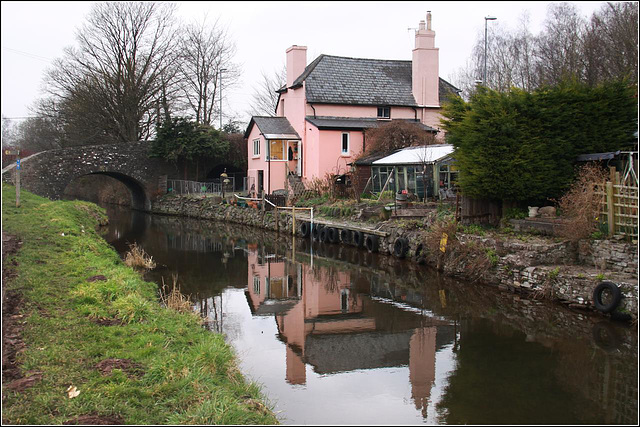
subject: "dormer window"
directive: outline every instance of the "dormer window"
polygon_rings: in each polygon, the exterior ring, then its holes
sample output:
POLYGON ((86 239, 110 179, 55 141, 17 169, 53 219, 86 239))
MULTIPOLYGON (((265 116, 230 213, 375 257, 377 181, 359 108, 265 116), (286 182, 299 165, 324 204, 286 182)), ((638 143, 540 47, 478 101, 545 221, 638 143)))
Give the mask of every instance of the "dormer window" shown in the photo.
POLYGON ((390 119, 390 107, 378 107, 377 110, 377 118, 380 119, 390 119))

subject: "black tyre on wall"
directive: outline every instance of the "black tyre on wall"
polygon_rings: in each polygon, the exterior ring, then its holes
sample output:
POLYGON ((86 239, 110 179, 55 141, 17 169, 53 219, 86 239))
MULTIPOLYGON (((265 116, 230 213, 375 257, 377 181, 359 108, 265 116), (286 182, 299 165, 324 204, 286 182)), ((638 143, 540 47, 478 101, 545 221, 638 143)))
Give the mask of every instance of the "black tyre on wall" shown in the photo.
POLYGON ((302 222, 302 223, 300 226, 300 234, 305 238, 309 237, 310 233, 310 223, 306 222, 302 222))
POLYGON ((354 231, 352 237, 353 244, 357 247, 362 247, 364 243, 364 235, 362 232, 358 231, 354 231))
POLYGON ((328 238, 331 243, 337 243, 340 241, 340 237, 339 230, 335 228, 331 227, 333 228, 329 228, 328 234, 328 238))
POLYGON ((400 237, 395 240, 393 252, 396 257, 400 258, 404 258, 406 255, 408 251, 409 247, 409 243, 407 239, 405 238, 400 237))
POLYGON ((319 235, 319 240, 324 243, 327 243, 329 240, 329 227, 324 227, 320 230, 319 235))
POLYGON ((604 313, 611 313, 620 303, 622 296, 621 290, 614 282, 604 281, 595 287, 593 294, 594 307, 604 313))
POLYGON ((340 238, 342 242, 346 244, 350 244, 352 241, 352 231, 348 229, 341 229, 340 232, 340 238))
POLYGON ((316 225, 318 226, 314 226, 311 232, 312 237, 314 241, 319 241, 320 239, 320 232, 322 228, 322 226, 316 225))
POLYGON ((370 253, 377 252, 378 250, 378 245, 379 237, 375 235, 367 235, 365 239, 365 246, 370 253))

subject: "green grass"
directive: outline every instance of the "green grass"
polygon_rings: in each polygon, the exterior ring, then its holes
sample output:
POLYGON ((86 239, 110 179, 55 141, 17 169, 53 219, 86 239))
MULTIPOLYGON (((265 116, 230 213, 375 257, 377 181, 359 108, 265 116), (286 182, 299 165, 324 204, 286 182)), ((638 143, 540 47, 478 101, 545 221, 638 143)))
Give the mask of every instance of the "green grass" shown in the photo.
POLYGON ((127 424, 278 424, 277 419, 265 403, 258 386, 247 382, 237 368, 234 353, 222 336, 203 329, 196 314, 180 314, 158 304, 156 284, 142 281, 140 274, 124 264, 116 252, 96 231, 97 224, 106 218, 103 210, 89 202, 49 201, 22 190, 20 208, 15 208, 15 188, 3 183, 2 198, 2 223, 4 231, 18 236, 24 243, 15 257, 17 275, 6 287, 22 295, 21 313, 25 322, 23 333, 26 350, 17 356, 21 371, 42 371, 42 380, 20 393, 3 388, 2 422, 9 424, 59 424, 82 415, 118 416, 127 424), (133 376, 117 368, 105 377, 96 368, 96 364, 108 358, 128 359, 141 365, 141 375, 133 376), (122 325, 102 326, 94 321, 99 318, 118 318, 122 325), (76 386, 81 393, 71 400, 65 392, 70 385, 76 386), (106 275, 107 281, 87 281, 94 275, 106 275))

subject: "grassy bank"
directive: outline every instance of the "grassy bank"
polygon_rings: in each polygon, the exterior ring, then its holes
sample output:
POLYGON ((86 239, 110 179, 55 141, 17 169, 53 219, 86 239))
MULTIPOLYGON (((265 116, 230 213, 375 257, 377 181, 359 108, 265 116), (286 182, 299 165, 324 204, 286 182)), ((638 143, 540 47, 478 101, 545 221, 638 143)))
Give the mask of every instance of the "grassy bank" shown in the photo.
POLYGON ((30 387, 18 392, 3 384, 2 422, 12 424, 59 424, 101 417, 128 424, 272 424, 278 421, 264 404, 258 386, 246 382, 236 367, 233 353, 221 335, 204 330, 195 314, 181 314, 159 305, 155 284, 143 281, 139 273, 124 265, 115 251, 95 231, 98 222, 104 219, 104 212, 94 204, 82 202, 50 201, 25 192, 21 192, 21 207, 16 209, 14 188, 3 183, 2 199, 2 226, 4 231, 17 236, 24 244, 14 257, 17 276, 5 286, 22 297, 19 312, 25 349, 16 356, 23 376, 37 378, 30 387))

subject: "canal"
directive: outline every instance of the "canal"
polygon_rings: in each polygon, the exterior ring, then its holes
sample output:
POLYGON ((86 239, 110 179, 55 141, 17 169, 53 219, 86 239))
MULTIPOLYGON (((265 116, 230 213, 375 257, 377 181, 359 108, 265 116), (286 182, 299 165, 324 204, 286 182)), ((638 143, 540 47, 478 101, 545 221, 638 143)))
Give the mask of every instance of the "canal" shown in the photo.
POLYGON ((599 317, 569 310, 564 307, 479 285, 448 279, 424 267, 348 247, 319 244, 240 225, 154 215, 109 206, 110 225, 105 237, 122 255, 134 241, 150 254, 159 266, 148 274, 146 279, 168 284, 176 277, 182 292, 191 296, 194 309, 202 316, 204 328, 223 333, 236 351, 241 371, 251 380, 258 383, 283 424, 636 424, 638 417, 638 379, 637 330, 599 317))

